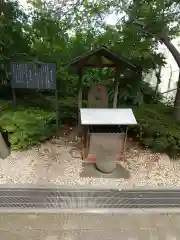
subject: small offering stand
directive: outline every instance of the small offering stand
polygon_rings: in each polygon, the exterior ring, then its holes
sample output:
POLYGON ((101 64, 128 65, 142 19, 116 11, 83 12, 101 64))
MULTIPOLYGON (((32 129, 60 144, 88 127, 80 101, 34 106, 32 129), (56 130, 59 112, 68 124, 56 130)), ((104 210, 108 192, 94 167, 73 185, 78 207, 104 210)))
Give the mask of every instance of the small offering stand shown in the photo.
POLYGON ((80 113, 81 125, 83 126, 82 149, 84 154, 84 158, 91 154, 96 156, 96 166, 98 170, 104 173, 109 173, 113 172, 116 167, 116 153, 118 152, 123 153, 125 147, 127 135, 128 125, 132 125, 137 124, 136 120, 133 113, 132 109, 108 108, 81 108, 80 113))

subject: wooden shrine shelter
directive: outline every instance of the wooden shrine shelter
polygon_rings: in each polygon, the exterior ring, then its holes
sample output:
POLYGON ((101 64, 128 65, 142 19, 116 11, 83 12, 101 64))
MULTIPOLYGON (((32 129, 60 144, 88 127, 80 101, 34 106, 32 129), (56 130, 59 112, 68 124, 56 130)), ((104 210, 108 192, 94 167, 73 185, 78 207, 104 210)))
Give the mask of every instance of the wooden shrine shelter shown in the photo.
POLYGON ((125 72, 125 70, 130 69, 135 71, 136 70, 136 66, 126 59, 118 54, 110 50, 110 49, 106 47, 102 47, 95 50, 92 50, 82 55, 77 57, 70 62, 70 66, 74 67, 77 69, 79 77, 78 101, 78 105, 79 109, 82 107, 82 101, 83 81, 83 70, 86 68, 114 68, 115 70, 115 91, 113 103, 113 108, 117 108, 118 91, 120 74, 125 72))
POLYGON ((110 152, 113 156, 117 148, 121 153, 125 146, 127 131, 124 134, 124 130, 119 126, 122 125, 137 124, 131 109, 117 109, 117 105, 120 74, 124 74, 127 70, 136 71, 137 67, 118 54, 105 47, 101 47, 101 48, 87 52, 86 54, 77 57, 70 62, 70 67, 75 67, 79 76, 78 89, 78 125, 79 129, 78 134, 81 138, 82 142, 82 158, 85 159, 94 152, 98 151, 96 164, 101 171, 107 173, 111 172, 115 167, 116 162, 114 161, 114 157, 110 160, 105 158, 109 156, 110 152), (115 72, 114 82, 115 88, 113 102, 113 108, 109 108, 108 103, 108 93, 106 87, 102 84, 92 86, 89 91, 88 96, 87 107, 86 109, 82 108, 83 79, 83 70, 86 68, 114 68, 115 72), (109 145, 114 141, 113 148, 109 145))

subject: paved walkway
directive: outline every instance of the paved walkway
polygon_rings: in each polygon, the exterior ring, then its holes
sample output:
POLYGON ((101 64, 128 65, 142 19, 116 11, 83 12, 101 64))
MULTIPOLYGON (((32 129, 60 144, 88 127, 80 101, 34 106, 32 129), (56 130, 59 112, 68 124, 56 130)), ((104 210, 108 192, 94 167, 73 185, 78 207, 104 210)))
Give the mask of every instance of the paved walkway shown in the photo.
POLYGON ((29 214, 25 213, 11 213, 7 214, 1 214, 0 219, 0 233, 1 239, 14 240, 87 240, 122 240, 176 240, 180 239, 180 213, 163 214, 157 213, 149 213, 135 214, 131 213, 105 214, 99 214, 91 213, 81 214, 73 213, 69 214, 57 213, 54 214, 50 213, 29 214))

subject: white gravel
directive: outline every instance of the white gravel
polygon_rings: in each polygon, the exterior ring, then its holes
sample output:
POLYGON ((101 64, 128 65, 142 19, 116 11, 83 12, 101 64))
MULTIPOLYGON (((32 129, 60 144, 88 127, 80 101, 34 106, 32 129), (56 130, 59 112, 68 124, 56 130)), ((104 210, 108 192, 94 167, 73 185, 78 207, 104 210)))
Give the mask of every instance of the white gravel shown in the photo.
POLYGON ((59 138, 58 140, 53 140, 45 142, 39 147, 33 147, 32 149, 22 152, 12 152, 10 156, 5 159, 0 159, 0 184, 12 184, 16 183, 23 184, 47 184, 51 183, 61 185, 89 185, 98 187, 117 188, 134 188, 144 186, 151 187, 149 186, 176 187, 180 186, 180 161, 176 160, 177 161, 170 160, 168 156, 163 154, 154 154, 148 151, 132 148, 126 154, 126 158, 121 163, 130 173, 130 178, 128 179, 93 178, 81 178, 80 174, 82 170, 82 161, 79 152, 69 145, 64 144, 63 138, 59 138))

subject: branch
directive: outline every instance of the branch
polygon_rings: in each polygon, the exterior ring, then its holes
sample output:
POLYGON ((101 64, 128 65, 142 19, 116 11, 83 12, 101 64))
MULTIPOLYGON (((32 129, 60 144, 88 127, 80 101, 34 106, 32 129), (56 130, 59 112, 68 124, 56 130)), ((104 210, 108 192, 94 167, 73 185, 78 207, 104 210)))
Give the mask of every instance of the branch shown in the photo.
POLYGON ((148 27, 144 24, 138 20, 134 20, 133 23, 140 26, 142 31, 146 34, 152 37, 153 38, 154 38, 158 41, 160 41, 160 43, 163 43, 162 39, 166 36, 163 34, 162 35, 162 31, 160 34, 154 34, 148 30, 148 27))
POLYGON ((173 89, 166 91, 160 94, 162 94, 162 95, 176 90, 178 89, 176 88, 174 89, 173 89))
POLYGON ((157 37, 157 34, 154 34, 148 30, 148 26, 146 25, 142 22, 135 18, 137 17, 133 15, 132 12, 133 11, 130 11, 126 6, 126 4, 123 0, 122 2, 122 10, 128 15, 130 20, 129 19, 129 23, 133 23, 141 27, 141 29, 144 33, 149 35, 150 36, 154 38, 162 43, 161 39, 162 39, 164 34, 160 33, 157 37))

